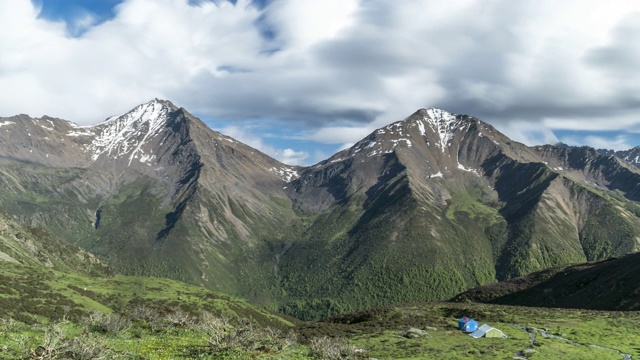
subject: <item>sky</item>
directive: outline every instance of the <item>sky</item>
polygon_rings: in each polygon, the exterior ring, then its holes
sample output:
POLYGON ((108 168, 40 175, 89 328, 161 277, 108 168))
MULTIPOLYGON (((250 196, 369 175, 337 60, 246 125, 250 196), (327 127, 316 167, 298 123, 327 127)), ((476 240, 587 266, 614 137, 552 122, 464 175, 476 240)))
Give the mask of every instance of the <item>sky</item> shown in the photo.
POLYGON ((21 114, 54 116, 85 125, 94 124, 155 98, 166 99, 196 115, 214 129, 239 140, 289 164, 311 165, 353 144, 377 128, 405 118, 420 108, 437 107, 453 113, 473 115, 491 124, 511 138, 529 145, 559 142, 620 150, 640 145, 640 0, 545 0, 253 0, 1 0, 0 5, 0 117, 21 114))

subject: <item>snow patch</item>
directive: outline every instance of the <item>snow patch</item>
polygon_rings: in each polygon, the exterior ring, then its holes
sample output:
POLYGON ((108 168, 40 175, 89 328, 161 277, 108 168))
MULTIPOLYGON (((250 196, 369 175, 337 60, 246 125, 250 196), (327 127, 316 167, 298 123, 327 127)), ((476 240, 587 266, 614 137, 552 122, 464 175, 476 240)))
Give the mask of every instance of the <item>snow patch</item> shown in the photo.
POLYGON ((421 122, 418 122, 418 124, 419 130, 422 136, 425 136, 426 134, 426 130, 423 122, 419 121, 421 122))
POLYGON ((470 168, 467 168, 463 165, 459 163, 458 164, 458 169, 468 172, 470 172, 478 176, 480 176, 480 174, 478 170, 470 168))
POLYGON ((429 178, 435 178, 439 177, 442 178, 443 176, 442 172, 439 172, 435 174, 429 176, 429 178))
POLYGON ((450 146, 451 141, 453 138, 455 130, 459 127, 460 123, 457 119, 455 115, 440 109, 431 108, 426 110, 427 115, 422 119, 426 121, 439 136, 439 142, 435 144, 441 149, 444 154, 445 151, 445 146, 450 146))
POLYGON ((392 140, 391 141, 393 144, 393 148, 395 148, 397 147, 399 142, 402 141, 404 141, 407 145, 407 147, 411 147, 412 145, 411 141, 409 139, 401 138, 402 139, 392 140))
POLYGON ((290 182, 298 178, 300 176, 299 175, 295 169, 285 166, 278 168, 280 169, 273 167, 269 170, 279 176, 282 180, 286 182, 290 182))
POLYGON ((72 131, 68 133, 65 135, 67 136, 75 137, 80 136, 89 136, 93 135, 93 133, 85 131, 81 132, 82 131, 72 131))
POLYGON ((640 155, 636 156, 634 157, 636 158, 633 158, 630 156, 627 157, 624 159, 630 163, 640 163, 640 155))
MULTIPOLYGON (((155 159, 157 157, 154 155, 150 155, 144 154, 140 157, 139 161, 142 163, 146 163, 151 161, 155 159)), ((147 164, 150 165, 152 164, 147 164)))

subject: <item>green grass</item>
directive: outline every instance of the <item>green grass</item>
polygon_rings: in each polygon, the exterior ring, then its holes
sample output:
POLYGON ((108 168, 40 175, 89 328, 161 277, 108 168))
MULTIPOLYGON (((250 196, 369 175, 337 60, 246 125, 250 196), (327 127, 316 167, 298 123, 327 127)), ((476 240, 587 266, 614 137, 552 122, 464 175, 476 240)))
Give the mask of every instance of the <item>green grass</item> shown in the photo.
POLYGON ((596 345, 622 351, 635 357, 640 356, 640 347, 636 344, 640 337, 640 331, 632 323, 640 318, 640 313, 604 312, 475 304, 434 303, 421 305, 412 305, 381 309, 342 316, 321 323, 302 325, 301 332, 308 337, 328 333, 348 338, 355 347, 365 349, 368 355, 380 359, 466 359, 485 358, 510 359, 517 353, 530 349, 527 357, 533 359, 563 358, 572 359, 621 359, 622 355, 612 350, 593 348, 588 345, 596 345), (464 315, 472 316, 481 324, 486 323, 501 330, 507 335, 507 339, 474 339, 457 329, 457 319, 464 315), (538 334, 532 348, 529 334, 522 327, 545 329, 549 332, 580 344, 574 345, 562 340, 544 338, 538 334), (409 327, 425 329, 429 336, 421 338, 405 338, 400 335, 409 327))
POLYGON ((94 311, 109 313, 121 311, 136 305, 145 304, 150 306, 178 308, 190 313, 197 313, 203 311, 235 317, 244 317, 251 318, 261 324, 281 328, 293 326, 291 322, 261 308, 253 306, 238 298, 212 292, 204 288, 166 279, 125 276, 106 277, 102 278, 61 272, 39 267, 24 266, 19 264, 4 262, 0 262, 0 317, 11 318, 30 323, 66 318, 76 321, 94 311))
POLYGON ((468 218, 475 220, 481 220, 486 221, 490 224, 500 220, 501 218, 498 212, 498 209, 490 206, 482 202, 480 199, 483 195, 480 188, 471 188, 468 192, 451 189, 448 189, 452 197, 446 210, 445 215, 451 221, 457 221, 456 213, 461 212, 466 213, 468 218))
POLYGON ((0 262, 0 350, 2 359, 32 358, 45 349, 57 349, 58 353, 73 351, 92 351, 108 358, 120 359, 317 359, 322 358, 318 343, 351 350, 350 359, 373 357, 379 359, 442 359, 509 358, 526 351, 529 359, 565 358, 594 359, 622 359, 612 348, 635 357, 640 356, 640 331, 635 325, 640 319, 639 312, 612 312, 506 306, 502 305, 455 303, 435 303, 391 306, 342 315, 317 322, 293 323, 279 316, 230 296, 213 293, 203 288, 165 279, 124 276, 93 278, 79 274, 70 274, 44 268, 0 262), (509 338, 503 339, 473 339, 457 329, 457 319, 466 315, 502 330, 509 338), (543 338, 538 331, 533 347, 526 329, 535 328, 571 340, 578 345, 561 340, 543 338), (423 329, 429 334, 425 337, 407 338, 402 335, 409 328, 423 329), (125 325, 108 329, 109 320, 121 319, 125 325), (358 355, 353 349, 363 349, 365 355, 358 355), (593 348, 589 345, 596 345, 610 349, 593 348), (94 316, 96 311, 107 315, 94 316), (326 337, 327 342, 317 342, 326 337))

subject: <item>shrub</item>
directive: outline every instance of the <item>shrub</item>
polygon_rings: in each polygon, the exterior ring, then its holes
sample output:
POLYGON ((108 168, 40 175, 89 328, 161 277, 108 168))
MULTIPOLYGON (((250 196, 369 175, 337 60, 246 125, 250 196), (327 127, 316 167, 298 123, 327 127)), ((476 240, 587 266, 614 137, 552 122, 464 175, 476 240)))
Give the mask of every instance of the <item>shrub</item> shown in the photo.
POLYGON ((337 339, 325 336, 312 339, 310 346, 312 356, 318 359, 327 360, 363 359, 367 359, 364 349, 358 349, 352 346, 346 341, 342 339, 337 339))
POLYGON ((185 327, 195 325, 198 319, 194 317, 183 311, 179 309, 174 312, 169 313, 165 315, 164 319, 169 325, 177 327, 185 327))
POLYGON ((103 333, 105 334, 110 333, 114 334, 119 333, 126 331, 130 328, 132 324, 130 320, 123 316, 116 314, 105 314, 98 311, 91 313, 87 321, 88 326, 91 331, 103 333))
POLYGON ((77 337, 70 339, 66 338, 66 332, 64 328, 64 323, 54 323, 45 328, 42 344, 33 349, 29 349, 28 354, 28 358, 35 359, 61 360, 65 359, 82 360, 96 359, 95 360, 112 358, 110 352, 105 348, 103 343, 85 333, 77 337))

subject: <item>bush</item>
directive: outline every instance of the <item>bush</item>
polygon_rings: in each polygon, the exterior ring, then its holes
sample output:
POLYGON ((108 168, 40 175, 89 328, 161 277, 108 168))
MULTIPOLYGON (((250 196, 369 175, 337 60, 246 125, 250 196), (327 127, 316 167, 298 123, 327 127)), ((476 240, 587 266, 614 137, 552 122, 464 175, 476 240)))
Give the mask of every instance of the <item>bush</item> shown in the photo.
POLYGON ((98 311, 91 313, 87 321, 87 325, 91 331, 98 332, 105 334, 110 333, 112 334, 119 333, 126 331, 130 328, 132 324, 130 320, 123 316, 116 314, 105 314, 98 311))
POLYGON ((325 336, 318 338, 311 339, 310 349, 313 356, 318 359, 327 360, 361 359, 368 359, 368 357, 363 349, 358 349, 352 346, 346 341, 342 339, 336 339, 325 336))
POLYGON ((28 357, 32 359, 41 359, 56 360, 71 359, 75 360, 104 359, 112 358, 110 352, 105 348, 103 343, 85 333, 77 337, 70 339, 66 338, 66 332, 64 328, 64 323, 54 323, 45 328, 42 344, 33 349, 29 349, 28 353, 28 357))

